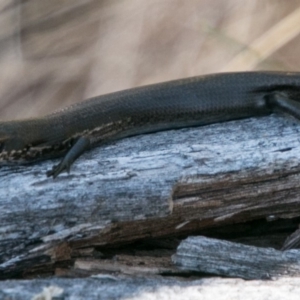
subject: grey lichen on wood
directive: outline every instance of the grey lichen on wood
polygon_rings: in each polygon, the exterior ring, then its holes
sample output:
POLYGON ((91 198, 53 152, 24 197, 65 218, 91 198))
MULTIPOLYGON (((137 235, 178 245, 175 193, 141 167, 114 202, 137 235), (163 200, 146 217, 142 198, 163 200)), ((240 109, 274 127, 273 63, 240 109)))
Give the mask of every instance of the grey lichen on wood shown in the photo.
POLYGON ((62 174, 57 179, 47 178, 45 172, 57 161, 47 161, 30 166, 14 167, 5 167, 0 170, 0 273, 13 270, 20 263, 27 267, 26 261, 39 261, 54 262, 60 259, 68 259, 74 249, 96 245, 112 245, 116 243, 125 243, 148 237, 160 237, 183 233, 191 233, 195 230, 215 226, 264 218, 274 219, 296 217, 300 215, 299 181, 300 177, 300 124, 276 115, 268 117, 248 119, 207 126, 174 130, 124 139, 105 146, 96 148, 86 153, 72 166, 70 174, 62 174))

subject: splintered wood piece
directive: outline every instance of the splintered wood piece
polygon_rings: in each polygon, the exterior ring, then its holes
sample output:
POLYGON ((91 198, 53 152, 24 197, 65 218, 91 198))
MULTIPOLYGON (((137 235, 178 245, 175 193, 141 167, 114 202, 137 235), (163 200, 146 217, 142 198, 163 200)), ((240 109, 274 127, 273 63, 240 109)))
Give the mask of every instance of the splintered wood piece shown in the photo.
POLYGON ((171 258, 176 265, 185 270, 196 271, 229 277, 237 277, 247 279, 270 279, 275 277, 290 276, 300 276, 300 250, 295 250, 279 251, 272 248, 263 248, 235 243, 222 240, 209 238, 200 236, 196 237, 189 237, 181 242, 177 249, 176 254, 171 258))

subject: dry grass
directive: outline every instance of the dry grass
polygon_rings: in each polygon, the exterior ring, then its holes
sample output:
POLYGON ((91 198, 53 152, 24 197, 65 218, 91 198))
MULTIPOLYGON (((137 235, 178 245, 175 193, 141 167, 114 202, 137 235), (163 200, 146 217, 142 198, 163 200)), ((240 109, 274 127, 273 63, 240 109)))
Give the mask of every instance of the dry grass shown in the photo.
POLYGON ((66 105, 93 96, 135 86, 167 80, 213 72, 264 69, 296 71, 300 69, 300 62, 298 55, 300 48, 300 0, 283 1, 279 0, 156 0, 54 0, 50 1, 30 0, 19 0, 19 6, 12 0, 0 0, 0 81, 0 111, 1 119, 22 118, 44 114, 66 105))

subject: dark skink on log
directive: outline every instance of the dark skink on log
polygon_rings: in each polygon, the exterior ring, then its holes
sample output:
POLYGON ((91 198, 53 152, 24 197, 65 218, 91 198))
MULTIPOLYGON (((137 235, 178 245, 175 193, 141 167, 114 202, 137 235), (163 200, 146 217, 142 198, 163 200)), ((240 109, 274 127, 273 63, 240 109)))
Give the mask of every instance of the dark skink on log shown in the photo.
POLYGON ((283 111, 300 119, 300 73, 284 72, 243 72, 239 73, 220 73, 183 79, 130 89, 93 98, 40 118, 36 118, 4 122, 0 122, 0 165, 23 164, 63 156, 60 163, 47 172, 48 176, 56 177, 62 172, 69 169, 72 164, 81 154, 92 146, 106 143, 110 141, 128 136, 170 129, 201 125, 238 119, 271 114, 275 111, 283 111))

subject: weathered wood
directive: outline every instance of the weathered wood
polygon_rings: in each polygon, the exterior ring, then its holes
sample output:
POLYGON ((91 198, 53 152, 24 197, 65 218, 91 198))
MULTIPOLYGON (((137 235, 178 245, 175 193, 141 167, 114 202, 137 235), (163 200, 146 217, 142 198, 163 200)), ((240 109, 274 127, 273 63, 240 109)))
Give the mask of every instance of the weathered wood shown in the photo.
POLYGON ((265 218, 270 221, 280 218, 291 218, 300 216, 300 189, 299 185, 300 173, 300 124, 276 115, 269 117, 230 122, 202 127, 170 131, 130 138, 88 152, 72 167, 71 174, 63 174, 54 180, 45 176, 46 170, 50 169, 54 161, 49 161, 27 167, 1 168, 0 173, 0 273, 2 277, 13 276, 19 272, 30 271, 34 266, 39 269, 49 268, 49 272, 53 272, 54 263, 67 262, 71 264, 74 251, 90 247, 116 245, 150 237, 165 237, 170 235, 189 234, 202 229, 265 218))
POLYGON ((174 263, 181 268, 185 270, 204 272, 217 275, 242 278, 247 279, 270 279, 285 276, 300 276, 300 250, 279 251, 272 248, 263 248, 234 243, 222 240, 208 238, 200 236, 198 237, 190 237, 181 242, 176 253, 172 258, 174 263))
POLYGON ((130 299, 134 300, 143 299, 151 300, 170 299, 174 300, 189 299, 197 299, 206 300, 214 298, 220 300, 243 299, 243 300, 292 299, 298 299, 300 293, 299 278, 283 278, 278 280, 268 281, 245 281, 241 279, 228 279, 216 278, 188 281, 184 281, 176 279, 166 279, 159 277, 131 277, 104 275, 100 275, 92 278, 80 279, 66 279, 58 278, 14 281, 0 281, 0 299, 7 299, 21 300, 60 299, 68 300, 79 299, 87 299, 92 300, 97 299, 130 299))
POLYGON ((300 230, 299 228, 289 236, 286 239, 281 249, 281 250, 285 250, 290 249, 299 248, 300 242, 300 230))

